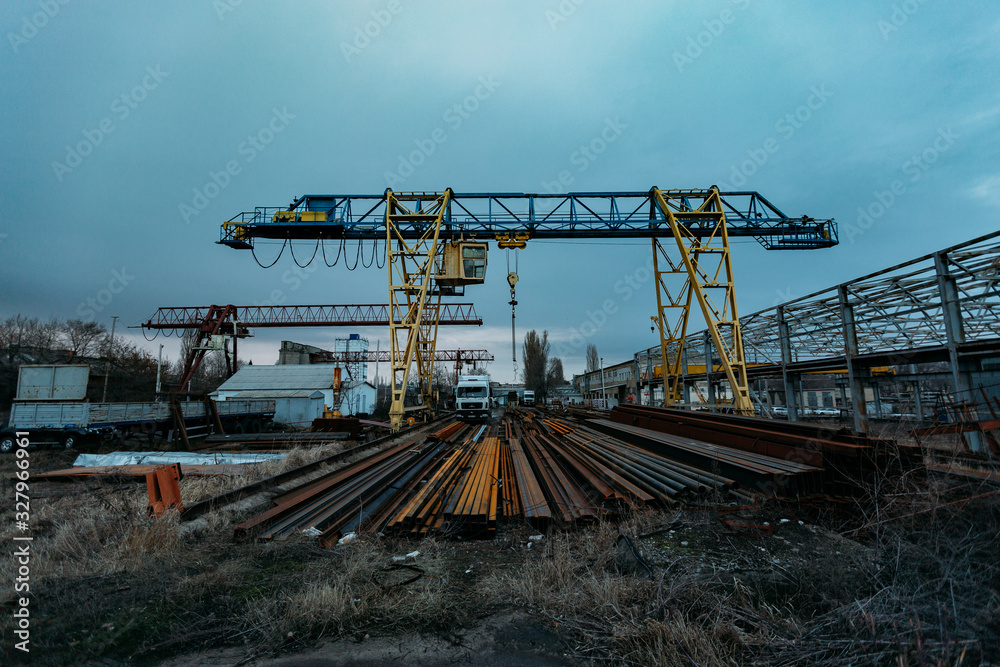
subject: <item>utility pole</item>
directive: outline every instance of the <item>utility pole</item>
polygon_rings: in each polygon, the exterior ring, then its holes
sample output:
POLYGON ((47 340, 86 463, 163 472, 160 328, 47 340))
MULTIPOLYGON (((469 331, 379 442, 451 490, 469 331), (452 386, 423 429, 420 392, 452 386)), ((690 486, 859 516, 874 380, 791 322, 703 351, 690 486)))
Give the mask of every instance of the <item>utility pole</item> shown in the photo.
POLYGON ((156 385, 155 394, 158 398, 161 390, 161 379, 162 357, 163 344, 159 344, 159 349, 157 367, 156 385))
POLYGON ((603 364, 603 357, 600 357, 601 377, 602 398, 603 404, 603 409, 607 410, 607 402, 606 391, 605 378, 603 364))
POLYGON ((106 397, 110 372, 110 354, 113 349, 115 328, 118 316, 113 316, 113 321, 111 333, 106 353, 106 363, 104 383, 102 397, 102 403, 106 402, 106 397))

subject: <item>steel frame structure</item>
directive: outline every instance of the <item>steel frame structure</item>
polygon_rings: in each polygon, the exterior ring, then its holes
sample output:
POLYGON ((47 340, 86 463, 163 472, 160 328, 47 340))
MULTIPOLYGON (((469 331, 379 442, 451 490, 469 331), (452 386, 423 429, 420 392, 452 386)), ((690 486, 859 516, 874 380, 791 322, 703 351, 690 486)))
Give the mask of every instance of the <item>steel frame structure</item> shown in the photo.
POLYGON ((721 193, 716 186, 706 189, 573 193, 564 195, 515 193, 394 192, 388 189, 381 195, 305 195, 284 208, 264 207, 238 214, 223 224, 219 243, 238 249, 254 249, 256 239, 280 240, 285 244, 295 240, 316 240, 317 247, 329 240, 377 240, 384 231, 388 263, 391 323, 392 389, 391 421, 395 428, 401 423, 410 365, 416 361, 421 404, 416 408, 429 408, 437 321, 431 317, 440 305, 441 291, 432 287, 436 259, 441 239, 495 240, 502 245, 534 239, 599 238, 652 238, 658 293, 657 317, 664 354, 670 345, 683 345, 692 297, 698 301, 716 348, 724 358, 722 367, 732 386, 735 411, 751 412, 727 236, 752 237, 768 250, 827 248, 838 244, 837 227, 832 219, 790 218, 757 193, 749 190, 721 193), (671 260, 658 239, 674 238, 680 257, 671 260), (689 279, 671 292, 669 276, 682 276, 681 266, 689 279), (661 256, 670 268, 660 271, 657 265, 661 256), (669 321, 674 308, 681 311, 674 322, 669 321), (721 291, 720 299, 709 296, 721 291))
MULTIPOLYGON (((356 305, 224 306, 160 308, 140 327, 145 330, 193 330, 197 332, 194 344, 186 359, 179 391, 184 392, 205 355, 212 348, 205 346, 212 336, 223 335, 233 342, 232 361, 227 347, 221 348, 225 353, 227 372, 230 376, 235 372, 238 340, 252 336, 249 328, 268 327, 340 326, 391 326, 390 307, 384 304, 362 304, 356 305)), ((456 325, 482 325, 482 319, 478 317, 472 303, 451 303, 438 306, 427 317, 434 319, 435 324, 456 325)))
MULTIPOLYGON (((599 238, 665 238, 673 235, 652 188, 648 191, 593 192, 561 194, 493 193, 451 193, 445 205, 440 232, 446 236, 491 239, 517 238, 532 239, 599 238)), ((258 207, 253 211, 238 214, 222 225, 220 244, 242 249, 253 248, 255 239, 299 240, 376 239, 383 233, 388 200, 397 198, 389 191, 380 195, 304 195, 287 207, 258 207)), ((839 243, 836 223, 831 219, 790 218, 755 191, 732 191, 718 194, 719 203, 726 216, 729 236, 752 237, 768 250, 829 248, 839 243)), ((703 226, 697 217, 686 219, 682 212, 697 210, 713 189, 667 190, 672 200, 685 203, 675 214, 694 236, 712 236, 713 228, 703 226)), ((400 221, 398 233, 404 238, 417 239, 423 235, 428 220, 400 221)))
MULTIPOLYGON (((970 380, 973 358, 1000 354, 1000 232, 995 232, 739 318, 750 374, 783 376, 790 418, 796 418, 795 385, 801 373, 845 369, 854 399, 855 427, 862 432, 868 427, 863 388, 873 366, 912 364, 947 360, 956 402, 977 403, 977 389, 970 380)), ((666 359, 684 354, 686 363, 701 364, 703 359, 684 350, 694 350, 706 333, 698 331, 668 345, 666 359)), ((699 380, 703 377, 682 373, 684 382, 699 380)), ((660 349, 651 348, 639 355, 663 354, 660 349)))
MULTIPOLYGON (((230 311, 229 319, 249 328, 304 326, 389 326, 391 320, 389 307, 385 304, 357 304, 353 305, 299 305, 277 306, 226 306, 230 311)), ((210 313, 221 306, 207 307, 171 307, 158 309, 141 328, 152 330, 197 329, 210 313)), ((482 319, 478 316, 473 303, 443 303, 440 312, 440 324, 451 325, 482 325, 482 319)))
MULTIPOLYGON (((369 350, 367 351, 347 351, 343 352, 327 351, 311 353, 310 358, 313 363, 386 363, 391 361, 391 350, 369 350)), ((494 361, 494 355, 487 350, 436 350, 434 356, 434 362, 486 363, 494 361)))
POLYGON ((385 223, 390 309, 392 320, 390 327, 390 387, 391 393, 390 422, 394 430, 400 427, 406 409, 404 405, 411 364, 416 362, 420 404, 413 409, 432 411, 435 400, 432 384, 437 330, 441 305, 441 291, 432 287, 436 267, 441 226, 447 210, 451 193, 449 189, 442 192, 386 192, 385 223), (404 231, 419 228, 419 235, 413 236, 404 231))
POLYGON ((654 188, 656 203, 670 225, 680 259, 674 260, 657 238, 652 239, 655 277, 657 288, 657 321, 660 335, 665 383, 665 403, 669 405, 682 401, 681 381, 684 344, 691 307, 692 298, 696 299, 704 317, 708 332, 720 356, 721 368, 732 388, 734 412, 753 415, 753 406, 750 400, 733 277, 725 212, 718 191, 713 188, 696 210, 690 210, 690 201, 682 195, 678 198, 654 188), (691 228, 712 231, 706 236, 695 235, 691 228), (661 256, 669 268, 660 270, 661 256))

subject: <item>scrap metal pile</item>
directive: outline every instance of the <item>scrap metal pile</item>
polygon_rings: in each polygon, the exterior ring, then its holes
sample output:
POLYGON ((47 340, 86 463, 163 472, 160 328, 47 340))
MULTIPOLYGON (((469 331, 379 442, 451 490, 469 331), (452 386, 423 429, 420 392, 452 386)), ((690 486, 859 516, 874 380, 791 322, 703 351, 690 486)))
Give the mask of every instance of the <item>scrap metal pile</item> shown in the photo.
POLYGON ((236 539, 276 539, 303 532, 317 536, 321 545, 330 545, 360 528, 409 538, 431 534, 484 538, 494 534, 499 519, 523 520, 538 528, 587 522, 628 508, 667 506, 714 491, 742 501, 768 496, 793 497, 826 493, 841 483, 839 470, 826 465, 875 460, 881 441, 861 441, 842 434, 814 432, 799 424, 777 424, 749 418, 701 414, 685 411, 630 407, 612 412, 612 419, 588 419, 578 422, 527 411, 510 411, 500 423, 479 426, 450 420, 428 436, 412 438, 273 497, 271 508, 235 527, 236 539))

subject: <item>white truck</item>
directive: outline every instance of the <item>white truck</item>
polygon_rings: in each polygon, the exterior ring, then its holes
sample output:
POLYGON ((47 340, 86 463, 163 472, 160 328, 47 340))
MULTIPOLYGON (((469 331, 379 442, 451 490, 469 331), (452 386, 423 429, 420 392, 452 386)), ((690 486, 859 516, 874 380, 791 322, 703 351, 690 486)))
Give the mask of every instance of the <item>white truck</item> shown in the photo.
POLYGON ((473 419, 489 419, 491 411, 490 381, 488 375, 461 375, 455 389, 456 412, 460 418, 473 419))
POLYGON ((524 390, 522 400, 522 404, 525 406, 535 406, 535 392, 532 390, 524 390))

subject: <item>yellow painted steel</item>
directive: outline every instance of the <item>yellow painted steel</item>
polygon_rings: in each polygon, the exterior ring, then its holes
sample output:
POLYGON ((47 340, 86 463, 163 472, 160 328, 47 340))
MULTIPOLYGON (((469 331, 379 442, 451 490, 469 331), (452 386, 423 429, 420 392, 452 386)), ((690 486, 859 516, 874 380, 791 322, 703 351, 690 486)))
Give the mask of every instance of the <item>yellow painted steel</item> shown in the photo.
POLYGON ((224 222, 222 226, 224 236, 233 240, 240 241, 244 241, 248 240, 247 230, 248 224, 241 222, 224 222), (232 233, 230 233, 229 229, 233 229, 232 233))
POLYGON ((659 327, 664 378, 665 405, 682 401, 683 351, 692 300, 696 300, 703 314, 708 330, 733 394, 733 411, 753 415, 753 408, 749 393, 744 353, 735 293, 725 216, 718 188, 713 186, 706 194, 703 204, 696 209, 691 208, 684 197, 653 188, 655 200, 669 225, 676 243, 679 259, 673 259, 667 249, 657 239, 653 238, 654 270, 657 286, 657 322, 659 327), (691 223, 698 224, 702 234, 706 229, 711 230, 710 236, 695 236, 686 225, 691 223), (661 269, 661 261, 667 266, 661 269))
POLYGON ((404 403, 411 365, 415 362, 418 376, 419 404, 416 408, 433 412, 432 380, 441 294, 432 288, 439 249, 439 234, 452 192, 449 188, 443 192, 386 192, 386 224, 389 284, 391 365, 390 382, 391 395, 390 420, 393 430, 400 429, 406 410, 404 403), (404 239, 398 225, 404 223, 426 223, 423 233, 419 239, 411 240, 404 239))
POLYGON ((278 210, 272 217, 272 222, 311 222, 324 223, 328 221, 327 213, 323 211, 306 211, 284 210, 278 210))
POLYGON ((528 232, 517 232, 515 233, 496 233, 495 238, 498 244, 498 248, 503 249, 524 249, 529 236, 528 232))

